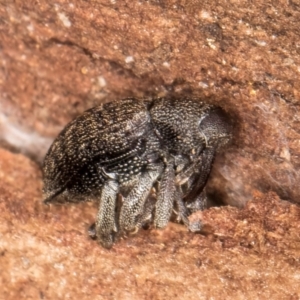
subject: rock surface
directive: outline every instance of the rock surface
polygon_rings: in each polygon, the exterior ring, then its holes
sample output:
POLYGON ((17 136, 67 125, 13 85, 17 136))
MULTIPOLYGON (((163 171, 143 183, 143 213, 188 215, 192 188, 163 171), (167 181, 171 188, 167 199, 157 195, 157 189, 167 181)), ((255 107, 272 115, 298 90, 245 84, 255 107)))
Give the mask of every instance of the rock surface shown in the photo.
POLYGON ((299 206, 283 201, 278 197, 300 204, 300 116, 299 112, 300 100, 300 5, 295 1, 197 1, 175 0, 125 1, 106 0, 93 1, 19 1, 1 0, 0 6, 0 145, 8 150, 0 149, 0 299, 117 299, 193 299, 299 299, 300 215, 299 206), (42 205, 40 164, 51 142, 67 122, 85 110, 104 101, 111 101, 129 96, 140 97, 181 96, 193 96, 221 106, 230 113, 236 125, 232 145, 217 157, 208 187, 210 195, 216 202, 231 204, 244 209, 229 207, 212 208, 192 218, 202 218, 207 227, 207 235, 197 235, 186 232, 183 226, 171 224, 163 231, 147 230, 122 240, 110 251, 103 249, 87 237, 87 229, 94 219, 97 208, 92 203, 75 206, 47 207, 42 205))
POLYGON ((212 208, 191 218, 202 218, 206 229, 206 235, 188 233, 183 225, 169 224, 165 230, 146 230, 120 241, 110 250, 104 249, 88 238, 87 229, 94 219, 96 207, 91 204, 85 204, 74 206, 47 206, 41 204, 41 173, 37 165, 24 156, 0 149, 0 206, 1 210, 0 225, 0 280, 1 292, 0 299, 244 299, 299 299, 300 253, 300 207, 281 200, 273 193, 263 195, 258 193, 242 210, 231 207, 212 208))
POLYGON ((1 106, 0 127, 2 139, 16 149, 41 161, 50 143, 67 122, 83 111, 101 102, 129 96, 141 97, 158 96, 196 96, 224 107, 237 121, 235 139, 231 148, 223 157, 217 160, 210 185, 213 196, 224 202, 241 206, 251 197, 254 189, 265 192, 271 189, 285 199, 300 202, 300 171, 300 126, 299 111, 300 63, 300 6, 296 1, 219 1, 200 2, 180 0, 148 1, 63 1, 15 2, 4 0, 0 5, 1 46, 0 59, 1 106))

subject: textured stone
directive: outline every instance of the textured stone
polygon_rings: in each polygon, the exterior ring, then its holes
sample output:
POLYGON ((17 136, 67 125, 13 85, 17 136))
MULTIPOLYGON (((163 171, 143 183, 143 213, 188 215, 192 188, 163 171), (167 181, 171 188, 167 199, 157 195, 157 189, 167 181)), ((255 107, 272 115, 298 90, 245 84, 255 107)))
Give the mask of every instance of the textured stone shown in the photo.
POLYGON ((106 250, 88 238, 87 229, 94 219, 97 209, 94 205, 88 203, 79 205, 59 206, 47 206, 41 204, 41 173, 36 164, 23 156, 0 149, 0 206, 1 210, 0 223, 0 273, 1 299, 161 299, 298 299, 300 295, 299 291, 300 261, 300 207, 281 200, 273 193, 263 195, 259 193, 242 210, 232 207, 213 208, 191 216, 191 218, 201 218, 205 225, 205 234, 201 235, 187 232, 184 226, 170 223, 165 230, 153 230, 141 231, 136 235, 123 239, 110 250, 106 250))
POLYGON ((283 199, 300 203, 300 126, 299 110, 300 64, 300 8, 297 1, 188 1, 184 0, 122 1, 46 1, 17 1, 1 0, 0 6, 0 144, 13 152, 22 152, 40 163, 51 142, 65 124, 86 109, 102 102, 131 96, 139 97, 192 95, 221 106, 230 113, 236 124, 235 137, 229 149, 218 157, 209 184, 210 195, 215 201, 233 204, 244 209, 224 207, 211 209, 201 214, 208 228, 208 236, 189 234, 181 226, 170 224, 165 231, 146 231, 122 241, 110 251, 106 251, 87 238, 86 230, 93 221, 96 208, 89 204, 65 207, 44 207, 41 203, 41 175, 36 164, 23 156, 0 150, 0 203, 1 207, 0 228, 0 284, 3 299, 30 298, 86 298, 99 299, 120 298, 185 298, 246 299, 299 299, 299 207, 280 201, 274 193, 264 194, 273 190, 283 199))
POLYGON ((148 96, 193 95, 222 106, 231 113, 236 122, 236 132, 232 147, 223 158, 218 159, 212 176, 211 191, 216 200, 242 206, 251 196, 256 188, 264 192, 270 190, 276 191, 282 198, 299 202, 300 156, 299 108, 300 64, 299 40, 300 30, 298 24, 300 17, 299 5, 294 1, 257 1, 250 3, 243 1, 211 1, 207 2, 187 1, 97 1, 89 2, 77 0, 72 2, 56 1, 54 5, 50 1, 28 2, 14 2, 6 0, 0 3, 1 30, 0 75, 1 90, 1 137, 18 151, 22 151, 41 161, 51 141, 67 122, 84 110, 101 102, 130 96, 141 97, 148 96))

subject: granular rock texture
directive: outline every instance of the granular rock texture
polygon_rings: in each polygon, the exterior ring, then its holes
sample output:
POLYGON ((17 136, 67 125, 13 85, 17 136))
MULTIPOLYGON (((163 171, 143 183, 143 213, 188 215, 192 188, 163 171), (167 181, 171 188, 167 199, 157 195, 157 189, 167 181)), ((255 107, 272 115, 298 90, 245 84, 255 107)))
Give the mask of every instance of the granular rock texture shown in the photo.
POLYGON ((299 231, 300 207, 290 202, 300 203, 300 117, 299 113, 300 61, 300 4, 296 1, 224 1, 151 0, 147 1, 84 0, 62 1, 22 1, 0 0, 0 145, 10 151, 0 149, 0 299, 150 299, 299 299, 299 231), (38 166, 29 157, 40 163, 51 142, 67 122, 85 110, 102 102, 128 97, 193 96, 223 107, 236 123, 232 145, 218 156, 208 186, 210 196, 216 201, 235 205, 244 209, 229 207, 212 208, 192 218, 201 217, 206 225, 206 235, 197 235, 187 232, 183 226, 171 224, 163 231, 148 230, 123 240, 108 252, 87 237, 87 229, 93 221, 97 208, 90 203, 76 206, 46 207, 41 204, 41 174, 38 166))
POLYGON ((297 1, 193 1, 177 0, 155 1, 61 1, 16 1, 2 0, 0 4, 0 58, 1 109, 0 122, 1 138, 15 150, 23 152, 41 161, 51 141, 67 122, 84 110, 102 102, 132 96, 136 97, 193 95, 222 106, 231 114, 236 122, 236 132, 232 147, 218 160, 210 182, 211 193, 217 200, 241 206, 248 200, 255 189, 265 192, 272 189, 284 199, 299 202, 300 187, 299 183, 300 150, 299 111, 300 63, 300 7, 297 1))
POLYGON ((88 203, 75 206, 47 206, 41 204, 41 174, 38 167, 26 157, 0 149, 0 206, 1 210, 0 223, 0 299, 190 299, 299 299, 300 255, 300 208, 296 205, 280 200, 273 192, 265 195, 258 193, 242 210, 232 207, 212 208, 190 218, 201 218, 205 226, 204 234, 196 234, 187 232, 184 226, 170 223, 165 230, 146 230, 122 240, 110 250, 106 250, 88 238, 87 229, 93 220, 97 208, 88 203))

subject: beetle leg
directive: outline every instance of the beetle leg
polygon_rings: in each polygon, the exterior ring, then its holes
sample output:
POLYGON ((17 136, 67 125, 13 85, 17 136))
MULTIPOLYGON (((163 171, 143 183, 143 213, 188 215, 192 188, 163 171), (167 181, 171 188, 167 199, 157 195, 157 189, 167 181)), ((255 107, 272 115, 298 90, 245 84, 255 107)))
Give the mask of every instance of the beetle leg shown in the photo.
POLYGON ((143 213, 137 226, 139 228, 143 227, 144 229, 150 227, 148 226, 152 223, 153 217, 153 210, 154 210, 157 197, 153 197, 155 196, 152 194, 150 194, 147 199, 145 204, 143 213))
POLYGON ((178 217, 191 232, 198 232, 201 230, 202 226, 200 219, 199 221, 190 222, 188 218, 189 213, 181 196, 181 193, 178 191, 177 190, 175 198, 175 202, 177 206, 178 212, 178 217))
MULTIPOLYGON (((176 201, 178 208, 179 215, 184 224, 188 227, 190 231, 195 232, 200 231, 202 226, 200 221, 189 222, 187 216, 199 210, 203 210, 206 206, 207 198, 206 199, 205 185, 207 181, 210 172, 214 157, 215 151, 212 147, 207 147, 201 154, 198 161, 194 164, 195 175, 193 175, 194 179, 193 178, 187 194, 185 195, 183 201, 181 197, 177 197, 176 201)), ((181 191, 180 182, 178 186, 181 191)))
POLYGON ((157 197, 156 208, 155 206, 154 226, 157 228, 164 228, 167 224, 171 216, 173 208, 175 194, 176 190, 175 183, 175 179, 174 160, 170 159, 168 162, 166 167, 162 175, 160 182, 160 186, 159 191, 157 197))
MULTIPOLYGON (((188 205, 196 201, 202 201, 206 199, 205 194, 205 192, 202 198, 201 195, 205 186, 210 173, 214 158, 215 154, 215 149, 211 147, 207 147, 201 154, 199 158, 201 158, 200 159, 196 166, 197 167, 197 171, 196 172, 195 177, 187 195, 185 195, 185 200, 187 204, 188 205)), ((202 207, 203 205, 198 204, 202 207)))
POLYGON ((191 214, 195 212, 200 210, 202 211, 207 208, 207 200, 206 189, 204 188, 201 193, 197 196, 195 200, 192 201, 187 203, 186 206, 189 212, 189 214, 191 214))
POLYGON ((181 188, 177 188, 175 193, 174 194, 174 198, 177 208, 177 215, 178 221, 182 221, 187 227, 189 227, 188 212, 183 201, 182 197, 182 193, 180 189, 181 188))
POLYGON ((121 210, 120 215, 120 231, 134 231, 137 227, 141 226, 142 220, 144 216, 145 212, 145 203, 153 185, 161 173, 162 169, 162 165, 154 165, 151 169, 149 168, 144 172, 142 174, 138 181, 132 189, 129 194, 124 200, 121 210))
POLYGON ((119 186, 117 182, 113 180, 107 180, 104 185, 101 192, 101 197, 95 226, 95 230, 97 239, 102 246, 106 248, 111 248, 113 244, 114 240, 114 234, 116 230, 115 213, 116 202, 119 186))

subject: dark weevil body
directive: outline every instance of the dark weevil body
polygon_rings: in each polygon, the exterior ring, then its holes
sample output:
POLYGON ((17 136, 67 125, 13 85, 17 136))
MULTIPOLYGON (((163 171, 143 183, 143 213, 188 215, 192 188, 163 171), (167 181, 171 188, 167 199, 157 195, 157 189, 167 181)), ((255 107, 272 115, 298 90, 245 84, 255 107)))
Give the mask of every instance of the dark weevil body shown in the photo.
POLYGON ((102 246, 108 248, 112 246, 116 237, 138 229, 145 224, 152 223, 157 228, 165 228, 174 210, 178 221, 182 221, 191 231, 198 231, 201 224, 191 224, 188 219, 189 214, 206 207, 205 185, 217 150, 229 141, 231 134, 231 126, 225 113, 219 108, 194 99, 170 99, 162 98, 146 101, 130 98, 101 105, 88 110, 67 125, 52 144, 45 158, 44 165, 44 188, 45 202, 75 202, 93 200, 100 201, 95 227, 95 236, 102 246), (155 201, 148 195, 156 189, 155 201))

